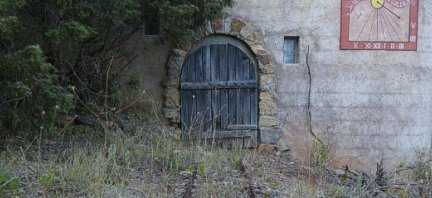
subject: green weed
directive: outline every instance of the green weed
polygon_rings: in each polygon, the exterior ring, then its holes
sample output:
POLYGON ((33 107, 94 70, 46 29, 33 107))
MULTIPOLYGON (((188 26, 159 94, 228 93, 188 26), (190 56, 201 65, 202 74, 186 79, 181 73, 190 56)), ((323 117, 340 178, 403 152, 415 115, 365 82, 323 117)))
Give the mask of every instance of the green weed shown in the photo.
POLYGON ((317 139, 316 138, 313 142, 312 149, 311 158, 310 156, 311 166, 318 167, 323 167, 327 165, 327 163, 329 155, 330 150, 329 146, 322 143, 317 139))
POLYGON ((16 195, 17 195, 21 194, 23 191, 20 186, 21 182, 21 179, 17 177, 14 177, 12 173, 8 171, 1 168, 0 169, 0 197, 6 196, 5 197, 16 195))

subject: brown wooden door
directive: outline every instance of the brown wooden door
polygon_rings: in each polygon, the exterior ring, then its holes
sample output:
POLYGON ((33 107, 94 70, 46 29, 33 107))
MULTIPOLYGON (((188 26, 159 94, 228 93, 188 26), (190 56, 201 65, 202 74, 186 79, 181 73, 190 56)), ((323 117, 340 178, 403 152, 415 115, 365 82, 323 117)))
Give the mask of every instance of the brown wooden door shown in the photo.
POLYGON ((229 43, 205 45, 197 49, 190 54, 185 61, 181 76, 181 118, 182 136, 185 138, 209 138, 218 140, 225 147, 231 147, 234 142, 245 147, 257 147, 258 123, 258 88, 257 73, 254 60, 249 57, 238 47, 229 43))

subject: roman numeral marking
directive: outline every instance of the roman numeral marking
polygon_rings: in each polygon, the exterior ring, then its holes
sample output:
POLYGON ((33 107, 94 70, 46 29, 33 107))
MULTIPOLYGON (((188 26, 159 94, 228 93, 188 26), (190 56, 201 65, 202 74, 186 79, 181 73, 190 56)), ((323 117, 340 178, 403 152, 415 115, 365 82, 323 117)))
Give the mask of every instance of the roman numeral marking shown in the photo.
POLYGON ((358 49, 359 47, 359 43, 357 42, 355 42, 353 48, 358 49))
POLYGON ((381 43, 374 43, 374 49, 381 49, 381 43))

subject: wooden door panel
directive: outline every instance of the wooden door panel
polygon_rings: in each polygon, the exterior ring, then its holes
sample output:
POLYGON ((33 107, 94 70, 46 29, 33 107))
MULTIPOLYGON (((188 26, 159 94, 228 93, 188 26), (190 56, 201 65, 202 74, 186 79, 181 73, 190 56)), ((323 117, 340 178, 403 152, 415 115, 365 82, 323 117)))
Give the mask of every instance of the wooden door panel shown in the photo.
POLYGON ((192 133, 194 137, 209 138, 216 138, 221 139, 221 145, 229 145, 233 142, 242 142, 242 146, 247 147, 256 146, 258 131, 258 89, 257 91, 258 84, 255 65, 246 54, 237 47, 231 44, 210 44, 197 49, 193 54, 189 55, 183 67, 181 79, 181 109, 182 135, 189 138, 192 133))

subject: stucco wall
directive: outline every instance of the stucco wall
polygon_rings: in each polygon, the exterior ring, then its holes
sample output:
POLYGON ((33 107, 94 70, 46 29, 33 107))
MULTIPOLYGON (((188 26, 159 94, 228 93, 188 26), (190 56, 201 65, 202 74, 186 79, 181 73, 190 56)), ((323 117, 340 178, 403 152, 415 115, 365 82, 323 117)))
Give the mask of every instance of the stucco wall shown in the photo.
POLYGON ((159 36, 154 36, 144 35, 144 33, 140 32, 128 41, 124 46, 122 52, 132 58, 135 57, 129 66, 125 68, 121 76, 123 82, 128 82, 130 77, 136 75, 139 79, 139 84, 137 88, 130 88, 129 86, 125 86, 123 91, 123 95, 127 100, 126 104, 138 100, 129 110, 146 111, 153 113, 154 110, 162 107, 164 99, 163 79, 166 77, 166 64, 170 49, 167 44, 162 41, 159 36), (146 91, 144 95, 142 95, 142 91, 146 91))
POLYGON ((331 162, 337 166, 347 163, 355 167, 368 166, 372 163, 377 162, 383 157, 388 166, 406 162, 413 158, 416 149, 430 149, 432 145, 432 37, 432 1, 420 1, 418 52, 363 51, 339 51, 340 19, 341 0, 312 0, 296 1, 274 0, 270 1, 248 0, 242 1, 238 0, 236 6, 227 10, 227 12, 257 26, 262 29, 266 49, 273 54, 273 61, 277 67, 277 90, 279 115, 285 135, 291 144, 293 155, 305 159, 309 155, 312 139, 308 130, 307 117, 307 102, 309 82, 305 61, 307 48, 310 47, 310 63, 312 78, 312 92, 311 105, 313 129, 317 136, 332 147, 331 162), (283 65, 283 36, 300 36, 299 64, 283 65))

